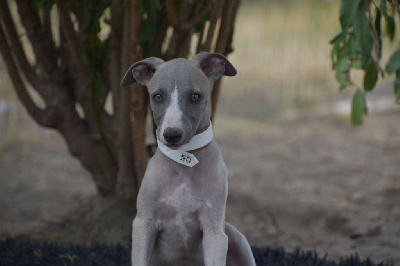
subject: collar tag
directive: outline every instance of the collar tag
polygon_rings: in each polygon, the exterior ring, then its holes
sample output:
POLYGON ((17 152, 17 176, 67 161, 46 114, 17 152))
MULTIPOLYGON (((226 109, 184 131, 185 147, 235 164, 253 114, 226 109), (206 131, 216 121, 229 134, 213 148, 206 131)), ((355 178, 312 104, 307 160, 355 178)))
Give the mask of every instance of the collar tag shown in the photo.
POLYGON ((209 127, 204 131, 198 134, 194 135, 192 139, 188 143, 183 145, 178 149, 174 150, 167 147, 167 146, 157 139, 158 147, 162 153, 174 161, 181 164, 189 167, 193 167, 195 165, 199 162, 197 159, 190 151, 198 150, 206 146, 210 143, 213 138, 213 134, 211 120, 209 127))
POLYGON ((171 159, 176 162, 187 166, 192 167, 198 163, 199 162, 196 157, 192 154, 181 150, 173 150, 169 148, 161 142, 162 141, 157 140, 160 151, 165 155, 171 159))

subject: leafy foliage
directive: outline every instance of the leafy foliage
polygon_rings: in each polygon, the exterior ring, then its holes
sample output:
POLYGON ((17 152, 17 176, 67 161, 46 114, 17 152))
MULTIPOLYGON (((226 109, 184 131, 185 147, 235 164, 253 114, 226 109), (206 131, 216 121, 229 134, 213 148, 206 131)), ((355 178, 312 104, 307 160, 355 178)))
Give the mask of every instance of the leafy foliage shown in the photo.
POLYGON ((355 88, 352 103, 351 121, 353 125, 358 125, 362 124, 363 116, 367 114, 367 108, 365 98, 365 93, 372 91, 375 87, 379 77, 379 73, 383 77, 385 72, 389 74, 395 73, 396 77, 394 88, 396 103, 400 105, 400 48, 392 55, 384 70, 381 66, 382 42, 382 22, 385 26, 385 33, 390 41, 394 40, 396 27, 395 18, 396 15, 400 17, 400 0, 342 0, 339 13, 340 28, 331 41, 332 46, 331 55, 332 67, 335 71, 335 76, 340 86, 341 90, 351 87, 355 88), (351 79, 350 73, 352 69, 364 70, 363 87, 361 90, 351 79))

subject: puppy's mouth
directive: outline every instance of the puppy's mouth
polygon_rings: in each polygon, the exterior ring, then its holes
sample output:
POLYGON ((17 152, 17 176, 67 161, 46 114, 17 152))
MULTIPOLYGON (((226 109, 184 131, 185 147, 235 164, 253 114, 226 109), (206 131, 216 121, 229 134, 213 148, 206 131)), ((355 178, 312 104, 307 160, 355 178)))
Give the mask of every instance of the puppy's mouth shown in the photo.
POLYGON ((181 148, 182 144, 173 144, 166 142, 168 143, 163 142, 167 147, 174 150, 179 149, 180 146, 181 148))
POLYGON ((159 138, 159 142, 160 140, 164 145, 173 150, 176 150, 190 141, 190 138, 189 141, 180 142, 176 143, 171 143, 162 138, 163 139, 159 138))

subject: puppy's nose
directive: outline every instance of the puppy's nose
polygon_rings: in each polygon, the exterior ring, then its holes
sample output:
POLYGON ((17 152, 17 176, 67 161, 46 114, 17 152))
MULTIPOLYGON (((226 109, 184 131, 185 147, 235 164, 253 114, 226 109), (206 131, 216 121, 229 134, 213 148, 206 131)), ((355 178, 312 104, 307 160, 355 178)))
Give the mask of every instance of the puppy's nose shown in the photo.
POLYGON ((180 129, 174 128, 168 128, 164 131, 163 135, 166 141, 172 144, 177 143, 182 137, 182 131, 180 129))

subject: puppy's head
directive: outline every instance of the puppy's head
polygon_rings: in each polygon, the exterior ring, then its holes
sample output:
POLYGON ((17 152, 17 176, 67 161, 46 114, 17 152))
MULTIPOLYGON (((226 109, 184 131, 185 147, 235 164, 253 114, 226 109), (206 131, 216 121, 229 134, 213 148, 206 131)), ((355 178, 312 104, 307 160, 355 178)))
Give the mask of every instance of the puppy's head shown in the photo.
POLYGON ((176 59, 166 62, 161 59, 152 57, 145 59, 134 64, 129 68, 121 82, 121 86, 124 87, 131 85, 136 82, 146 86, 150 95, 150 102, 157 130, 157 138, 166 145, 172 148, 176 148, 190 141, 196 132, 200 131, 208 126, 211 113, 211 93, 213 84, 221 75, 232 76, 236 75, 236 70, 233 66, 225 57, 220 54, 202 52, 195 56, 193 60, 181 59, 176 59))

